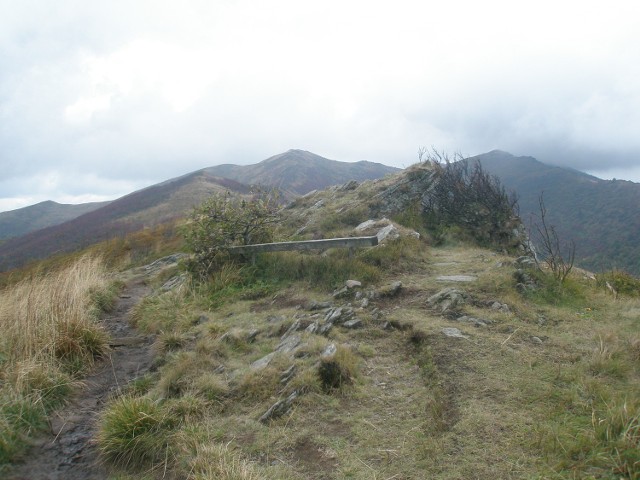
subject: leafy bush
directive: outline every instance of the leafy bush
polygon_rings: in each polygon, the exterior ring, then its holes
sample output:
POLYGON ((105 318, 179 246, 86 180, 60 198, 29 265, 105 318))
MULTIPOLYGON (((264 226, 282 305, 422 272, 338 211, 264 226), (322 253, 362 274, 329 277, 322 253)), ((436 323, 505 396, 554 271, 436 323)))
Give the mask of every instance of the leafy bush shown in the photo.
POLYGON ((272 240, 274 227, 280 220, 278 196, 275 191, 267 192, 260 190, 256 190, 249 199, 233 196, 229 192, 225 195, 216 194, 211 197, 193 211, 184 234, 188 248, 196 255, 190 266, 190 270, 202 278, 207 278, 221 264, 220 257, 225 257, 225 248, 234 245, 246 245, 254 243, 264 243, 272 240))

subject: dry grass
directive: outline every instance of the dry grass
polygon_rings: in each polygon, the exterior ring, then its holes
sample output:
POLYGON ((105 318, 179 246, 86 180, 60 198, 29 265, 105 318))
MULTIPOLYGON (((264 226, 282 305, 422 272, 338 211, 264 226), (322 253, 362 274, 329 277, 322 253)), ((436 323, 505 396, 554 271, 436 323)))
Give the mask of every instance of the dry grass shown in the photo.
POLYGON ((110 305, 106 273, 99 258, 85 256, 65 268, 23 280, 0 291, 0 329, 2 335, 0 345, 0 465, 11 460, 23 448, 25 435, 43 426, 47 412, 59 404, 70 391, 75 382, 75 375, 92 364, 94 357, 101 355, 108 349, 107 335, 97 323, 98 305, 105 309, 110 305))
POLYGON ((0 292, 0 327, 3 333, 2 352, 9 364, 14 364, 28 359, 49 363, 61 358, 83 353, 87 347, 90 354, 101 354, 105 345, 93 309, 95 292, 105 290, 108 284, 106 273, 98 258, 84 257, 69 267, 41 278, 26 279, 14 286, 0 292))

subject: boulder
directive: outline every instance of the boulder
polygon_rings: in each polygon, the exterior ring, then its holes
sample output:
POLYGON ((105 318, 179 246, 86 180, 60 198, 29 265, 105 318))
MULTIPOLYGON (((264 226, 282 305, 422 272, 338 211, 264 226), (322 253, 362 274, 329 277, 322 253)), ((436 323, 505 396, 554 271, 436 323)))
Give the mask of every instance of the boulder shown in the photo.
POLYGON ((342 326, 348 329, 353 329, 362 328, 363 324, 361 320, 357 319, 353 319, 348 321, 344 322, 342 326))
POLYGON ((449 287, 444 289, 427 299, 427 303, 433 308, 439 309, 442 314, 446 313, 451 310, 452 310, 465 303, 469 299, 469 295, 464 291, 449 287))
POLYGON ((387 239, 393 240, 399 238, 400 234, 397 228, 392 224, 390 224, 385 227, 381 228, 376 234, 379 243, 381 243, 387 239))

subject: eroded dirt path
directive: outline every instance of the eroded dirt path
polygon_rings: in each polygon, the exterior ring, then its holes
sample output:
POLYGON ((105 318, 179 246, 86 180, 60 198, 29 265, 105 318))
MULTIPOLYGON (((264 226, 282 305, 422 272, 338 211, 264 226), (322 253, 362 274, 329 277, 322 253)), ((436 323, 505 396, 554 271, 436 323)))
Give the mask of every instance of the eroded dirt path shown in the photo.
POLYGON ((141 335, 129 325, 131 310, 143 297, 149 294, 151 289, 146 285, 144 277, 138 276, 128 281, 118 298, 114 311, 104 316, 102 321, 112 338, 112 350, 109 356, 98 362, 94 370, 84 381, 85 387, 79 390, 65 407, 53 415, 50 422, 51 426, 50 433, 39 438, 25 457, 24 463, 17 465, 9 474, 7 478, 13 480, 100 480, 109 478, 108 472, 99 462, 97 447, 94 442, 97 419, 108 398, 132 380, 148 371, 152 362, 151 337, 141 335))

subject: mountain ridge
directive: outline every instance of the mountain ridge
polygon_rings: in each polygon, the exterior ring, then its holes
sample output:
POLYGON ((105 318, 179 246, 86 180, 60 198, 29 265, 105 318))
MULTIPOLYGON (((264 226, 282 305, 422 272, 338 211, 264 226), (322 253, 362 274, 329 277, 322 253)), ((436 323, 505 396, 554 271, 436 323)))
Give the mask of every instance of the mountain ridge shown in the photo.
POLYGON ((67 204, 59 203, 51 200, 47 200, 29 206, 3 212, 0 212, 0 241, 13 237, 17 237, 55 224, 63 223, 79 216, 107 205, 109 202, 94 202, 79 204, 67 204))
POLYGON ((8 239, 0 245, 0 271, 18 267, 30 260, 41 259, 56 253, 65 253, 95 243, 182 218, 213 193, 223 193, 229 191, 245 196, 251 192, 251 185, 259 184, 263 186, 281 189, 285 198, 292 199, 304 192, 350 181, 381 177, 399 169, 369 162, 357 162, 353 164, 325 159, 309 152, 290 150, 253 165, 240 166, 227 164, 221 168, 209 167, 166 180, 131 193, 111 202, 104 206, 64 222, 8 239), (247 183, 218 174, 228 169, 242 172, 236 178, 246 179, 247 183), (288 169, 290 175, 281 174, 288 169), (282 175, 277 183, 278 175, 282 175))
POLYGON ((582 267, 596 272, 618 268, 640 276, 640 246, 637 240, 640 236, 640 184, 628 181, 604 180, 583 172, 547 164, 529 156, 519 157, 500 151, 494 151, 472 157, 468 161, 479 160, 485 170, 498 177, 505 187, 516 192, 519 198, 520 214, 524 224, 529 227, 539 214, 539 197, 543 194, 549 224, 554 225, 561 240, 574 240, 576 244, 576 263, 582 267))

